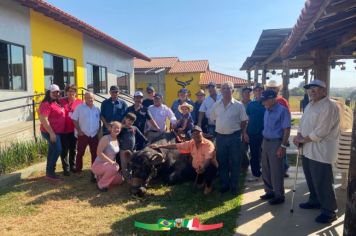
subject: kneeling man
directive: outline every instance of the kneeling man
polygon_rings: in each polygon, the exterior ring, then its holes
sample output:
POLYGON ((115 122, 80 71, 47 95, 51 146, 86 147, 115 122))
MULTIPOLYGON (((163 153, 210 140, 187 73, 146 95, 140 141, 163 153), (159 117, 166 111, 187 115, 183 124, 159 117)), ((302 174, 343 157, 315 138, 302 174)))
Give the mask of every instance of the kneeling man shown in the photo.
POLYGON ((271 90, 267 90, 262 93, 261 100, 266 109, 264 116, 263 145, 262 143, 262 177, 264 182, 264 186, 266 194, 260 197, 263 200, 268 200, 271 205, 280 204, 284 202, 284 166, 283 157, 285 156, 289 135, 290 135, 291 119, 289 111, 283 106, 277 103, 276 99, 277 95, 275 91, 271 90))
POLYGON ((215 148, 213 143, 207 139, 203 137, 202 129, 198 126, 194 126, 192 133, 192 140, 181 143, 174 144, 156 145, 154 144, 149 147, 157 149, 158 148, 177 149, 183 153, 190 153, 192 157, 192 165, 195 170, 195 175, 197 175, 197 183, 200 185, 205 186, 204 191, 205 195, 209 194, 212 190, 212 183, 216 175, 217 171, 217 162, 215 156, 215 148))

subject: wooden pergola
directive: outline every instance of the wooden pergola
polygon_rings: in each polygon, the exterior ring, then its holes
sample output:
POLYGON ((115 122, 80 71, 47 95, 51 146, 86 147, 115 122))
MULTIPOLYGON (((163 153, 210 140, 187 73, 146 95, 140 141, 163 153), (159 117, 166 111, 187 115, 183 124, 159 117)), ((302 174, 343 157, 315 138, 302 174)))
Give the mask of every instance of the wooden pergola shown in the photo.
MULTIPOLYGON (((356 0, 307 0, 303 9, 296 23, 292 29, 266 30, 274 33, 273 40, 268 42, 265 31, 263 31, 254 51, 246 60, 240 70, 246 70, 249 76, 251 71, 255 69, 255 81, 258 81, 258 70, 263 70, 262 77, 262 84, 266 69, 284 69, 282 75, 284 88, 283 89, 283 96, 288 98, 288 87, 289 79, 288 70, 295 69, 305 70, 312 69, 314 74, 315 78, 325 81, 329 91, 330 83, 330 68, 335 66, 338 59, 356 59, 356 0)), ((356 235, 356 119, 354 119, 352 138, 352 147, 349 171, 349 177, 344 231, 344 235, 356 235)), ((353 116, 356 117, 356 109, 353 116)))

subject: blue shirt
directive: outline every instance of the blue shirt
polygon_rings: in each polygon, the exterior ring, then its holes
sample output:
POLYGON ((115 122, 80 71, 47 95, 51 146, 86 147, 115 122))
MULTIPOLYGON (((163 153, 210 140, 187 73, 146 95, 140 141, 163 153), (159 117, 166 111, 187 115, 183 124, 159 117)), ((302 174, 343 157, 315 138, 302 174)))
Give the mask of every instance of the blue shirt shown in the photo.
MULTIPOLYGON (((105 100, 104 100, 101 105, 101 116, 105 118, 105 120, 109 123, 112 121, 117 121, 121 122, 123 119, 126 112, 128 106, 127 106, 126 102, 120 99, 115 100, 117 101, 112 101, 112 99, 110 98, 105 100)), ((107 134, 107 130, 105 126, 103 128, 103 132, 107 134)))
MULTIPOLYGON (((178 109, 179 105, 181 105, 183 102, 179 99, 178 99, 174 101, 172 105, 171 109, 173 112, 177 120, 180 120, 182 117, 182 113, 180 113, 178 109)), ((187 98, 186 102, 194 107, 194 104, 192 100, 188 99, 187 98)))
POLYGON ((264 123, 263 136, 266 138, 270 139, 274 139, 283 138, 284 129, 292 127, 291 126, 291 117, 289 111, 283 106, 277 103, 270 109, 267 109, 264 115, 264 123))
POLYGON ((253 135, 262 134, 263 128, 265 108, 262 104, 261 101, 255 101, 252 101, 247 105, 246 112, 249 118, 247 129, 247 133, 251 135, 252 134, 253 135))

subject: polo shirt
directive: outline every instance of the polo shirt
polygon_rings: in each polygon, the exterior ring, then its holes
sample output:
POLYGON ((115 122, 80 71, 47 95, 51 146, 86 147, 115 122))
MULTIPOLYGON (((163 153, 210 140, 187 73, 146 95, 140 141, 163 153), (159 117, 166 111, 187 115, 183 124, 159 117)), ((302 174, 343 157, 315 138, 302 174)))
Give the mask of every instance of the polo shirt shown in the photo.
MULTIPOLYGON (((86 103, 83 103, 76 108, 72 115, 72 120, 77 121, 78 121, 80 128, 85 135, 89 137, 95 137, 97 134, 99 130, 100 126, 100 109, 94 106, 90 108, 86 103)), ((75 134, 77 137, 77 130, 75 130, 75 134)))
POLYGON ((270 109, 266 109, 265 113, 264 114, 264 125, 263 134, 264 138, 271 139, 279 139, 283 138, 284 129, 292 127, 291 126, 291 116, 289 112, 286 107, 283 106, 278 103, 277 103, 270 109))
POLYGON ((216 102, 213 106, 211 113, 211 119, 216 121, 216 131, 217 133, 226 135, 231 134, 237 131, 241 130, 241 121, 247 121, 248 119, 245 109, 242 103, 233 98, 232 99, 229 104, 225 108, 223 100, 216 102))
MULTIPOLYGON (((44 116, 48 118, 49 125, 50 125, 55 134, 60 134, 64 132, 65 126, 65 111, 63 106, 62 106, 58 103, 54 101, 50 103, 46 101, 41 103, 38 111, 40 115, 44 116)), ((49 133, 48 132, 43 125, 43 124, 40 125, 40 130, 43 132, 49 133)))
POLYGON ((139 109, 135 110, 135 108, 133 104, 132 106, 128 107, 127 111, 126 109, 126 114, 130 112, 130 113, 134 113, 136 115, 136 119, 133 125, 137 127, 142 133, 144 133, 145 125, 147 120, 151 120, 152 119, 150 114, 149 113, 147 108, 141 105, 139 109))
POLYGON ((199 167, 204 167, 204 163, 208 160, 212 159, 215 148, 213 143, 207 139, 203 138, 201 143, 197 149, 197 147, 194 140, 187 141, 182 143, 177 143, 176 145, 177 149, 181 152, 188 153, 190 153, 192 157, 192 165, 195 169, 199 169, 199 167))
MULTIPOLYGON (((171 124, 176 124, 177 120, 174 114, 170 108, 163 104, 162 105, 158 107, 154 105, 152 105, 148 108, 148 112, 149 112, 152 118, 157 124, 162 132, 166 131, 166 120, 169 119, 171 124)), ((151 128, 152 128, 150 124, 148 122, 148 127, 151 128)))
POLYGON ((262 104, 261 101, 253 101, 249 103, 246 109, 246 112, 249 118, 247 129, 247 133, 253 135, 262 134, 263 128, 264 118, 265 108, 262 104))
POLYGON ((82 100, 78 99, 76 99, 72 102, 69 102, 67 98, 63 98, 59 100, 61 105, 64 107, 65 111, 65 128, 63 133, 70 133, 74 132, 75 128, 73 121, 71 118, 72 113, 73 113, 77 106, 83 103, 82 100))
POLYGON ((215 101, 211 96, 206 97, 203 102, 201 106, 200 107, 199 112, 204 112, 205 114, 205 116, 208 120, 208 124, 211 125, 215 125, 214 119, 213 121, 211 118, 211 112, 212 108, 215 103, 216 102, 221 100, 222 99, 222 95, 218 93, 215 101))
MULTIPOLYGON (((108 124, 109 123, 112 121, 117 121, 122 122, 123 119, 126 112, 127 107, 128 107, 125 101, 118 99, 115 101, 114 101, 111 98, 104 100, 101 105, 101 116, 105 118, 108 124)), ((106 132, 107 130, 105 126, 103 126, 103 131, 106 132)))

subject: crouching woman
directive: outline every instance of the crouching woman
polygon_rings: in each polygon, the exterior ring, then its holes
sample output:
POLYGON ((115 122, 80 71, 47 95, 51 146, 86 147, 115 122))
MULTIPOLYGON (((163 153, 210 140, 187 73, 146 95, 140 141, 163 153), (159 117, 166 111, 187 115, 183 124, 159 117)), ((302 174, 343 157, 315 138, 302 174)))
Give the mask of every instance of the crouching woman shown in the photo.
POLYGON ((118 154, 120 149, 119 144, 117 137, 121 130, 121 123, 117 122, 111 122, 110 125, 110 134, 103 136, 99 142, 97 150, 97 156, 91 168, 92 172, 96 175, 98 188, 100 191, 104 192, 108 191, 109 186, 117 185, 123 183, 123 178, 119 170, 119 166, 115 160, 116 155, 118 154))

